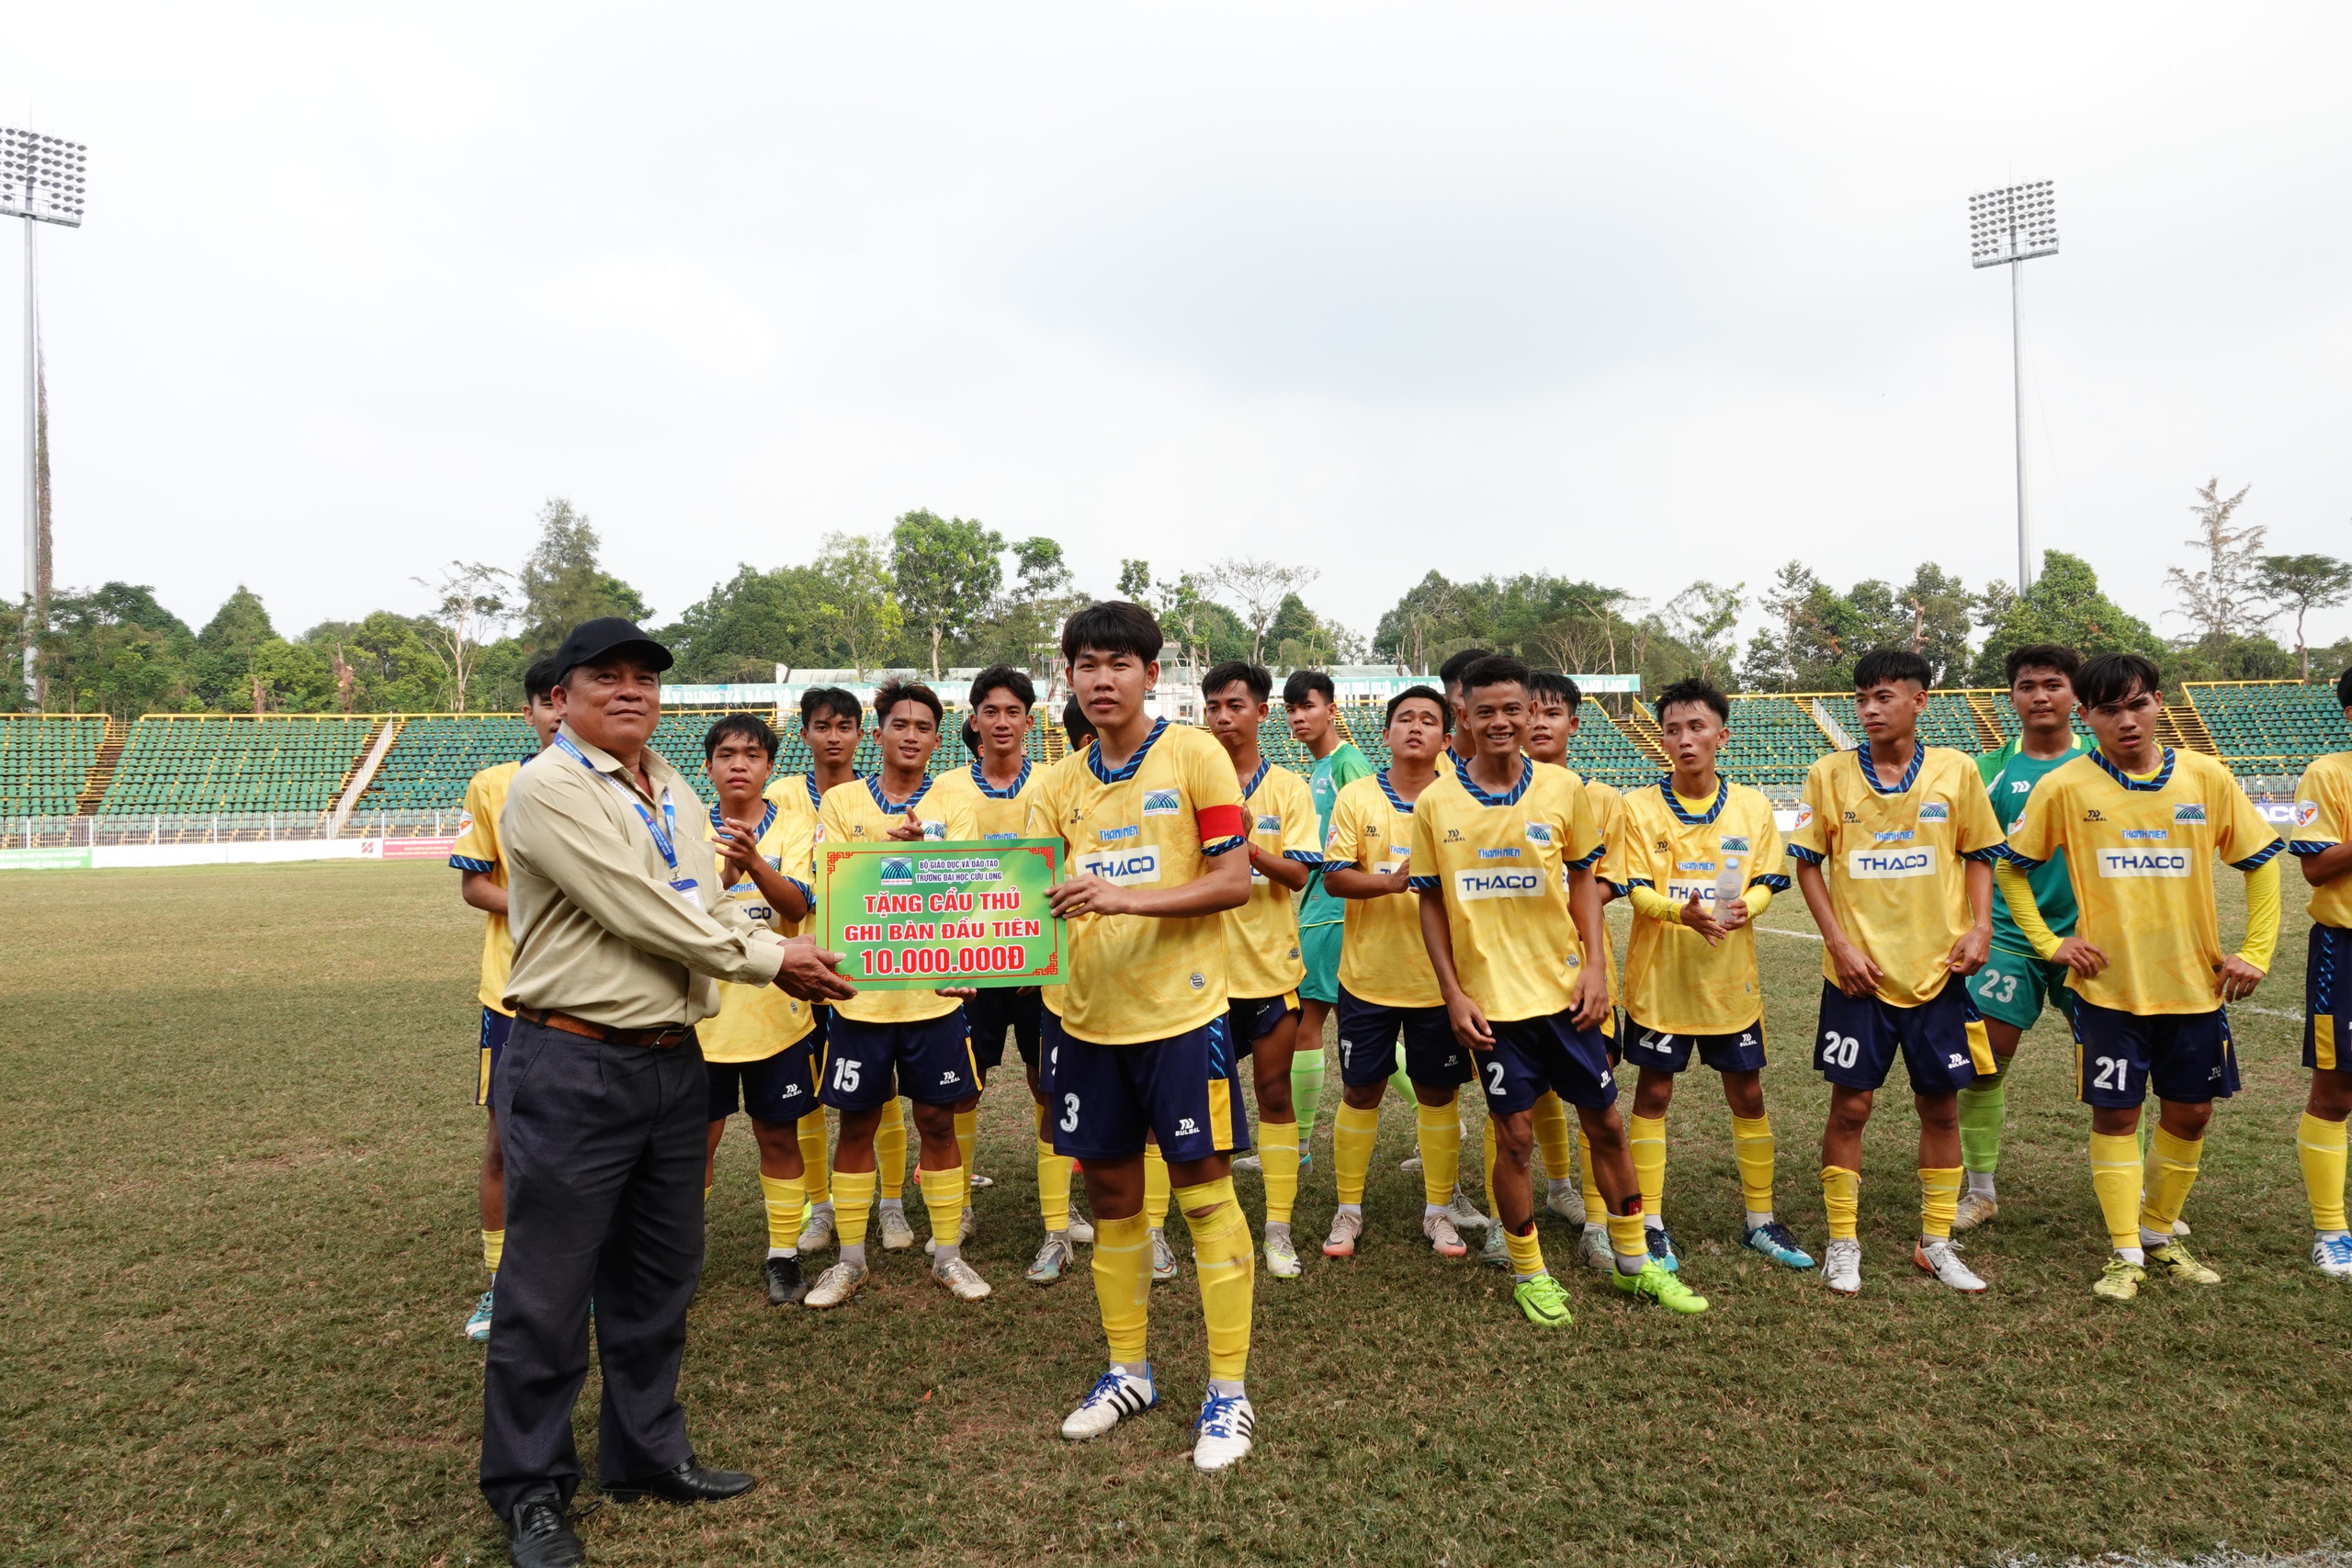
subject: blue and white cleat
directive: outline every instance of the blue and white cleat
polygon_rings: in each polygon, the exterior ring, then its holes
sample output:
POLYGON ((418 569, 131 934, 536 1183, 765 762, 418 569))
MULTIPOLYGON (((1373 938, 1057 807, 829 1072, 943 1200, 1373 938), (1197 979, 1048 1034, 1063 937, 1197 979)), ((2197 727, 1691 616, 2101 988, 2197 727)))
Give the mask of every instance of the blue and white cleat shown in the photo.
POLYGON ((1645 1228, 1650 1258, 1669 1273, 1679 1273, 1679 1260, 1669 1234, 1664 1224, 1645 1228))
POLYGON ((1103 1374, 1080 1405, 1061 1423, 1061 1436, 1071 1440, 1085 1440, 1106 1434, 1123 1418, 1146 1411, 1157 1404, 1156 1390, 1147 1364, 1146 1376, 1138 1380, 1114 1368, 1103 1374))
POLYGON ((2352 1235, 2340 1232, 2315 1237, 2312 1252, 2312 1264, 2324 1276, 2335 1279, 2352 1280, 2352 1235))
POLYGON ((469 1340, 477 1343, 486 1343, 490 1336, 492 1318, 494 1285, 481 1292, 476 1304, 465 1325, 464 1332, 469 1340))
POLYGON ((1246 1456, 1251 1450, 1255 1414, 1246 1394, 1223 1396, 1208 1393, 1195 1423, 1198 1432, 1193 1456, 1194 1467, 1204 1472, 1214 1472, 1228 1467, 1246 1456))
POLYGON ((1815 1260, 1797 1245, 1792 1235, 1783 1224, 1776 1220, 1747 1232, 1745 1246, 1775 1263, 1797 1271, 1815 1268, 1815 1260))

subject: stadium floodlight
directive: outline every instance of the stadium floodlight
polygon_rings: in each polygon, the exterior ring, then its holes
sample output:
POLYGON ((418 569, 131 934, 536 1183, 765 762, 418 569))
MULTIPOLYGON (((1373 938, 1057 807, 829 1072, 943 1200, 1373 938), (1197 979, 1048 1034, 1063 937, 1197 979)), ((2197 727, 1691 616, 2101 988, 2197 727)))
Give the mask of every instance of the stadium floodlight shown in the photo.
POLYGON ((35 225, 43 222, 78 229, 83 220, 85 163, 85 145, 26 130, 0 127, 0 216, 25 220, 24 385, 25 621, 22 628, 24 683, 28 702, 40 706, 43 696, 37 659, 39 635, 46 628, 48 580, 41 475, 42 430, 35 225))
POLYGON ((2021 266, 2025 261, 2059 254, 2052 182, 2047 180, 1980 193, 1970 198, 1971 267, 2008 266, 2012 284, 2012 345, 2019 593, 2029 592, 2037 574, 2029 532, 2022 393, 2021 328, 2021 266))

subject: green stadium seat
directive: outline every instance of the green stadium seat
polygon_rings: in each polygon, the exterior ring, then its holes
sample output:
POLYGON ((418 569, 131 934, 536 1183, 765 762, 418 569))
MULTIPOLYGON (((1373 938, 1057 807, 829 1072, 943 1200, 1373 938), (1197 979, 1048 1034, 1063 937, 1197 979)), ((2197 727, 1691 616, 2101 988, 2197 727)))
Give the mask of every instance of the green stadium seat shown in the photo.
POLYGON ((150 715, 134 724, 112 783, 99 807, 99 815, 316 814, 330 809, 379 718, 353 716, 166 716, 150 715))
POLYGON ((0 715, 0 817, 71 816, 77 811, 77 800, 104 741, 106 722, 102 716, 81 716, 0 715))

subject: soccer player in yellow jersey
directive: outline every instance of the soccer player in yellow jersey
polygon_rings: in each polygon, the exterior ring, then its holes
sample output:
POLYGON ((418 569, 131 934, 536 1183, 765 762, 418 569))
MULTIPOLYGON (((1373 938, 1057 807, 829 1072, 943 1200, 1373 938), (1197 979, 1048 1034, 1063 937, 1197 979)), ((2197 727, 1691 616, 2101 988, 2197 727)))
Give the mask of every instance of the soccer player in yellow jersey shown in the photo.
POLYGON ((1462 673, 1462 702, 1476 752, 1469 761, 1455 759, 1417 799, 1409 858, 1423 938, 1456 1039, 1472 1050, 1498 1140, 1495 1196, 1517 1280, 1514 1298, 1531 1323, 1552 1327, 1570 1321, 1566 1294, 1545 1269, 1536 1232, 1531 1173, 1531 1108, 1546 1088, 1577 1109, 1610 1215, 1620 1290, 1685 1313, 1703 1312, 1707 1304, 1650 1257, 1605 1042, 1610 1012, 1605 977, 1588 957, 1601 942, 1601 907, 1592 868, 1606 851, 1578 775, 1523 755, 1530 671, 1516 659, 1489 655, 1462 673))
MULTIPOLYGON (((747 987, 721 981, 719 1011, 696 1030, 709 1080, 706 1196, 727 1122, 740 1109, 751 1117, 769 1238, 763 1269, 771 1304, 797 1303, 808 1293, 796 1246, 805 1198, 804 1167, 797 1134, 797 1122, 817 1099, 810 1004, 773 986, 747 987)), ((813 823, 805 814, 786 811, 763 795, 769 784, 778 739, 767 722, 750 714, 731 714, 717 721, 705 735, 706 771, 719 798, 709 813, 709 828, 729 885, 725 892, 752 918, 784 934, 797 934, 813 906, 808 884, 813 823)))
POLYGON ((1224 1469, 1250 1452, 1254 1415, 1245 1389, 1254 1268, 1250 1237, 1230 1179, 1231 1156, 1250 1145, 1227 1012, 1226 912, 1248 902, 1251 886, 1240 787, 1228 757, 1202 729, 1149 716, 1144 696, 1158 682, 1161 632, 1149 612, 1129 602, 1093 604, 1066 621, 1061 640, 1070 686, 1097 731, 1093 744, 1054 765, 1032 799, 1026 836, 1063 840, 1068 876, 1051 893, 1054 913, 1068 921, 1069 981, 1046 992, 1044 1089, 1057 1151, 1080 1160, 1098 1235, 1091 1265, 1112 1364, 1060 1427, 1068 1439, 1094 1438, 1158 1402, 1146 1348, 1152 1261, 1145 1206, 1144 1144, 1155 1137, 1194 1240, 1210 1365, 1193 1461, 1203 1472, 1224 1469))
POLYGON ((1985 1283, 1961 1261, 1950 1232, 1962 1179, 1956 1095, 1994 1066, 1984 1027, 1961 978, 1982 967, 1990 946, 1993 873, 2001 833, 1973 759, 1960 750, 1925 746, 1917 737, 1933 674, 1924 659, 1906 649, 1865 653, 1855 669, 1856 704, 1865 743, 1813 763, 1788 843, 1798 884, 1825 942, 1824 976, 1814 1060, 1832 1089, 1821 1155, 1829 1236, 1823 1275, 1830 1291, 1851 1296, 1861 1287, 1858 1222, 1861 1137, 1875 1097, 1901 1051, 1920 1121, 1918 1167, 1923 1196, 1915 1263, 1951 1290, 1980 1293, 1985 1283))
MULTIPOLYGON (((2307 964, 2303 1063, 2312 1076, 2297 1142, 2314 1226, 2312 1265, 2329 1278, 2352 1279, 2352 1233, 2347 1233, 2346 1205, 2347 1114, 2352 1114, 2352 1056, 2339 1054, 2339 1020, 2352 996, 2352 751, 2314 758, 2297 786, 2292 842, 2289 846, 2313 890, 2308 908, 2312 922, 2307 964)), ((2337 682, 2337 697, 2348 722, 2352 720, 2352 669, 2337 682)), ((2346 1032, 2344 1046, 2352 1049, 2352 1032, 2346 1032)))
POLYGON ((1419 895, 1412 886, 1410 852, 1415 805, 1448 755, 1448 707, 1442 694, 1426 685, 1408 687, 1389 700, 1385 734, 1391 759, 1387 769, 1345 785, 1334 805, 1325 851, 1324 885, 1347 904, 1337 984, 1342 1097, 1332 1140, 1339 1202, 1323 1252, 1333 1258, 1352 1257, 1363 1230, 1362 1207, 1383 1096, 1396 1069, 1399 1040, 1414 1101, 1425 1199, 1421 1232, 1440 1257, 1459 1258, 1467 1251, 1451 1211, 1461 1152, 1458 1089, 1473 1077, 1470 1054, 1454 1034, 1419 931, 1419 895))
POLYGON ((1770 802, 1757 790, 1721 777, 1715 759, 1729 737, 1727 698, 1702 680, 1686 680, 1668 686, 1657 699, 1656 714, 1673 772, 1656 784, 1626 795, 1620 837, 1611 843, 1600 874, 1630 898, 1634 917, 1625 967, 1626 1057, 1639 1074, 1628 1131, 1653 1255, 1663 1262, 1674 1250, 1664 1232, 1665 1123, 1677 1077, 1697 1060, 1718 1072, 1732 1120, 1734 1148, 1745 1205, 1744 1244, 1776 1264, 1801 1270, 1815 1266, 1774 1213, 1775 1145, 1760 1084, 1765 1055, 1762 1001, 1752 923, 1789 885, 1784 852, 1770 802))
MULTIPOLYGON (((835 1004, 823 1066, 820 1100, 842 1113, 833 1168, 841 1257, 805 1298, 811 1308, 832 1308, 850 1299, 866 1281, 866 1218, 876 1179, 875 1131, 900 1094, 913 1100, 920 1152, 918 1176, 932 1223, 932 1272, 958 1300, 983 1300, 992 1290, 962 1256, 961 1246, 972 1230, 967 1178, 956 1130, 956 1111, 974 1107, 981 1086, 960 1003, 967 989, 867 991, 835 1004)), ((976 833, 968 799, 927 800, 934 786, 926 771, 937 746, 944 705, 932 688, 916 682, 890 682, 874 697, 882 764, 875 775, 828 790, 819 815, 816 845, 899 840, 969 840, 976 833)))
POLYGON ((2013 919, 2040 956, 2069 967, 2080 1099, 2092 1108, 2091 1176, 2114 1250, 2093 1291, 2105 1300, 2133 1300, 2151 1267, 2176 1282, 2216 1284, 2220 1276, 2192 1257, 2174 1228, 2196 1179, 2214 1100, 2233 1096, 2240 1082, 2225 1005, 2250 997, 2272 963, 2280 911, 2278 854, 2286 846, 2218 759, 2162 746, 2154 727, 2162 710, 2160 671, 2139 654, 2105 654, 2083 662, 2073 687, 2098 749, 2054 769, 2037 784, 2007 838, 1999 882, 2013 919), (2058 939, 2041 915, 2028 873, 2063 850, 2079 912, 2073 936, 2058 939), (2246 874, 2248 914, 2245 946, 2233 955, 2221 947, 2211 863, 2218 857, 2246 874), (2159 1119, 2143 1167, 2136 1135, 2150 1087, 2159 1100, 2159 1119))
POLYGON ((1263 667, 1234 660, 1213 667, 1202 680, 1204 725, 1229 757, 1242 792, 1251 887, 1249 902, 1224 916, 1229 1016, 1235 1050, 1251 1060, 1258 1116, 1258 1149, 1266 1201, 1264 1252, 1269 1272, 1276 1278, 1296 1278, 1302 1270, 1289 1230, 1299 1179, 1301 1132, 1292 1098, 1291 1067, 1301 1013, 1298 987, 1305 976, 1295 900, 1321 862, 1319 823, 1305 780, 1260 755, 1258 731, 1270 711, 1272 677, 1263 667))
MULTIPOLYGON (((488 1340, 493 1307, 495 1278, 504 1236, 503 1155, 490 1092, 497 1062, 513 1023, 503 1000, 513 956, 513 938, 507 921, 506 868, 497 821, 509 786, 522 764, 519 761, 499 763, 477 773, 469 784, 448 864, 460 872, 460 898, 486 916, 478 994, 481 1008, 475 1102, 488 1112, 478 1196, 484 1267, 492 1275, 492 1286, 481 1292, 464 1330, 478 1344, 488 1340)), ((552 699, 553 662, 542 658, 526 670, 526 720, 544 750, 559 723, 552 699)))

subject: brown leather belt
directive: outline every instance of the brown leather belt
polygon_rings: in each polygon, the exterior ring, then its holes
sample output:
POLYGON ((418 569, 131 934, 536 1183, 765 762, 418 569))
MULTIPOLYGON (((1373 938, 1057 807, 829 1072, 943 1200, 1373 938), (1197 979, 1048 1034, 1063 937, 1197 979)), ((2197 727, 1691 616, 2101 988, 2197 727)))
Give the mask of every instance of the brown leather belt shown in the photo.
POLYGON ((656 1029, 627 1029, 605 1026, 558 1011, 517 1008, 515 1015, 537 1025, 605 1043, 629 1046, 670 1049, 683 1043, 695 1033, 691 1025, 673 1025, 656 1029))

